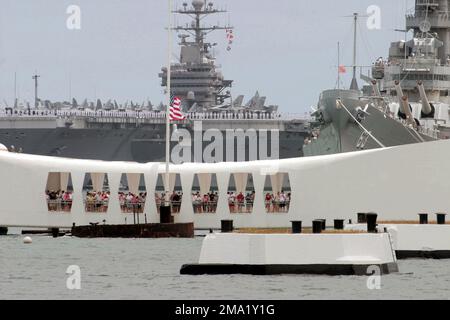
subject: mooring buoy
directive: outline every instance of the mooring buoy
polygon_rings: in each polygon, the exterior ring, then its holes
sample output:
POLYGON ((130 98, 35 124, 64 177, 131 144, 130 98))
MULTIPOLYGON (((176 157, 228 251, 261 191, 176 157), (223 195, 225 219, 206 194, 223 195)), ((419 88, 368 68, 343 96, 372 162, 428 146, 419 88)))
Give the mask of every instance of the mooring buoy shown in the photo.
POLYGON ((24 244, 31 244, 33 242, 31 237, 28 236, 24 238, 23 241, 24 244))

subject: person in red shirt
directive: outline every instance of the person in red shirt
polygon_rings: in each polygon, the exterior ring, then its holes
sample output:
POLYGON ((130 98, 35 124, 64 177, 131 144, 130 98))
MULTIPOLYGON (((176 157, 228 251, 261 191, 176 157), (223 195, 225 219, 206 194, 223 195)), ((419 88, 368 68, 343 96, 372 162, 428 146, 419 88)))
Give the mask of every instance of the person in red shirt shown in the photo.
POLYGON ((240 192, 237 197, 238 206, 239 210, 238 209, 239 213, 241 213, 243 212, 243 210, 245 197, 243 193, 241 192, 240 192))
POLYGON ((267 193, 265 197, 265 202, 266 212, 271 212, 271 208, 269 207, 271 207, 272 197, 270 193, 267 193))

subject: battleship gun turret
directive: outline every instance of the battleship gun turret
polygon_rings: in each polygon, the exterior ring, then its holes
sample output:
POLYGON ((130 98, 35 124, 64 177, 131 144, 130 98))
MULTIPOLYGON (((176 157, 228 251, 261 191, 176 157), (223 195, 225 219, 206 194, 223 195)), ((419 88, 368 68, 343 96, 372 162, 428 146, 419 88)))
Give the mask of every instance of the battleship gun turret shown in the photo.
POLYGON ((371 82, 373 90, 373 94, 377 97, 381 97, 381 93, 378 86, 378 82, 375 80, 374 80, 371 82))
POLYGON ((400 82, 399 81, 395 81, 395 86, 397 97, 399 98, 399 102, 400 104, 402 103, 402 99, 404 96, 403 91, 400 85, 400 82))
POLYGON ((398 113, 398 117, 405 120, 412 119, 413 119, 412 114, 412 108, 409 102, 408 96, 406 96, 403 92, 402 88, 399 81, 395 81, 395 87, 397 95, 399 99, 399 105, 400 107, 398 113))
POLYGON ((399 115, 402 114, 403 114, 403 119, 407 120, 408 124, 415 126, 418 125, 418 121, 413 117, 412 113, 412 109, 410 104, 409 103, 408 95, 407 97, 406 95, 402 97, 401 102, 401 107, 399 110, 399 115))
POLYGON ((435 109, 434 105, 430 103, 426 94, 424 86, 422 81, 418 81, 417 83, 417 87, 419 91, 420 97, 422 102, 422 106, 421 117, 424 118, 434 118, 435 113, 435 109))

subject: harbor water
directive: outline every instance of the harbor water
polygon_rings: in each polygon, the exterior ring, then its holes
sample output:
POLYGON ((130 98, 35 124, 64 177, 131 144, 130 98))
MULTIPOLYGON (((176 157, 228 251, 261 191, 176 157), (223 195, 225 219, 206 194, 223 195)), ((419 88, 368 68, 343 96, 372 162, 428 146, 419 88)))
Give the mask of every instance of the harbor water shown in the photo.
POLYGON ((21 235, 10 235, 0 238, 0 299, 199 299, 396 299, 448 299, 450 295, 450 260, 408 260, 399 262, 400 273, 381 277, 381 289, 368 289, 368 277, 287 275, 277 276, 256 276, 238 275, 216 276, 180 276, 179 271, 183 263, 197 263, 203 238, 187 239, 82 239, 66 237, 56 239, 46 236, 33 236, 33 243, 28 245, 23 244, 21 235), (81 274, 81 290, 71 290, 67 289, 67 280, 71 275, 66 273, 69 266, 79 266, 81 274))

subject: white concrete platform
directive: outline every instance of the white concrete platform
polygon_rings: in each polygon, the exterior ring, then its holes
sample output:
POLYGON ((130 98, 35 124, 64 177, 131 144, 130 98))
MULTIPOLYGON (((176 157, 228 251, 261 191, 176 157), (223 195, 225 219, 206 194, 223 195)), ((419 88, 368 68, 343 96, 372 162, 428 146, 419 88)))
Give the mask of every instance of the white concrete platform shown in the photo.
POLYGON ((398 271, 395 255, 389 233, 370 234, 249 234, 226 233, 209 235, 204 239, 198 264, 182 266, 181 274, 230 274, 234 273, 253 274, 318 274, 341 275, 367 275, 369 268, 374 266, 379 268, 381 274, 389 273, 398 271))
MULTIPOLYGON (((381 233, 386 229, 391 236, 393 243, 394 250, 398 259, 419 258, 450 259, 450 225, 424 224, 378 224, 378 229, 381 233)), ((367 226, 364 224, 355 224, 353 225, 348 225, 344 228, 347 230, 367 230, 367 226)))

